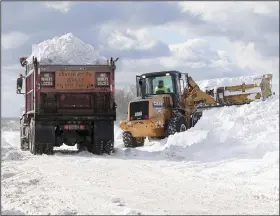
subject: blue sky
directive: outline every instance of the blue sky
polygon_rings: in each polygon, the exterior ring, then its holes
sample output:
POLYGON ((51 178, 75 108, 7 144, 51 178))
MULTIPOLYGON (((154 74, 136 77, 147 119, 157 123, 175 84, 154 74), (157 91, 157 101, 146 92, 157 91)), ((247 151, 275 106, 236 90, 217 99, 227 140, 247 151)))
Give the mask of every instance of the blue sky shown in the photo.
POLYGON ((18 61, 19 57, 31 55, 32 44, 71 32, 83 41, 90 44, 104 56, 111 56, 120 57, 117 70, 117 87, 121 88, 135 80, 135 75, 143 72, 174 69, 189 72, 196 80, 220 77, 230 77, 268 73, 279 74, 279 2, 191 2, 186 2, 2 2, 2 12, 1 16, 2 34, 1 48, 2 58, 1 78, 2 106, 2 116, 18 116, 20 107, 19 103, 23 103, 23 96, 15 94, 15 82, 18 73, 22 70, 18 61))

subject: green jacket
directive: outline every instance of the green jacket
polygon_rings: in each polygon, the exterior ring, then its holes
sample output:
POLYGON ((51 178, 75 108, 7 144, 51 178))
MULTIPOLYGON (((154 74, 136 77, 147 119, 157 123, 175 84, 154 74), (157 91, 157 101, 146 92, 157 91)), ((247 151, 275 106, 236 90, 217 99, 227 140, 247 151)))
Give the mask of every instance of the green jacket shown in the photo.
POLYGON ((167 88, 163 86, 164 87, 159 88, 158 85, 155 89, 155 93, 160 92, 158 93, 163 93, 161 92, 166 93, 167 92, 167 88))

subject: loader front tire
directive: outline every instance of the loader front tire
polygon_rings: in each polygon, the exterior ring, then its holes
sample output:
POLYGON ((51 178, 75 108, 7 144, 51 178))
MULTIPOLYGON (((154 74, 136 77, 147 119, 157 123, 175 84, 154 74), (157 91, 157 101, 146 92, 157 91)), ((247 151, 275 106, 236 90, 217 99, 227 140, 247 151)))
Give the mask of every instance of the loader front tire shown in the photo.
POLYGON ((202 116, 203 113, 201 112, 195 112, 192 117, 191 120, 191 127, 194 127, 198 121, 199 121, 202 116))
POLYGON ((123 138, 124 146, 127 148, 132 148, 144 146, 145 137, 133 137, 131 133, 129 132, 123 132, 123 138))
POLYGON ((183 115, 179 114, 175 114, 177 115, 172 116, 169 121, 167 127, 167 136, 174 135, 176 133, 183 132, 187 130, 187 123, 186 119, 183 115))

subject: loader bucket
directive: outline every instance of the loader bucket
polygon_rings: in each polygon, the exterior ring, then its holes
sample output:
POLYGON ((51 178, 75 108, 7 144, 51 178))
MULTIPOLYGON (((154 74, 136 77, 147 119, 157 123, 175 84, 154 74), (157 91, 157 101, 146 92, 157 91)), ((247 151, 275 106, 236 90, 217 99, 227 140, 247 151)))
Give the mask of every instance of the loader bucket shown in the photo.
POLYGON ((264 99, 272 95, 272 74, 267 74, 254 78, 253 83, 243 83, 239 85, 219 87, 215 89, 210 90, 209 86, 206 90, 206 93, 216 99, 216 104, 210 103, 198 104, 197 107, 199 110, 208 109, 216 107, 230 106, 235 105, 240 105, 247 104, 251 102, 262 98, 264 99))

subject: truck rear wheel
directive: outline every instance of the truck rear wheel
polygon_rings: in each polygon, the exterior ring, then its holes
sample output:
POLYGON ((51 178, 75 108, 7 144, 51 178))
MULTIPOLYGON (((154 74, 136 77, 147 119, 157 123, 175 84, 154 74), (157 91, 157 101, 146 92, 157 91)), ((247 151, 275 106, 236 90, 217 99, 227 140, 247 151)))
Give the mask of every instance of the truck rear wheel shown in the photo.
POLYGON ((29 129, 30 127, 29 136, 29 148, 31 153, 35 155, 40 154, 40 156, 43 152, 42 145, 41 147, 37 141, 36 143, 35 132, 35 120, 32 118, 30 122, 30 126, 29 129))
POLYGON ((20 132, 20 148, 22 151, 26 151, 29 150, 29 144, 26 140, 26 132, 24 135, 23 131, 28 129, 25 128, 27 127, 22 127, 21 125, 20 132))
POLYGON ((97 140, 96 140, 93 147, 92 152, 94 154, 98 155, 102 155, 104 153, 103 148, 103 141, 97 140))
POLYGON ((145 137, 133 137, 131 133, 126 131, 127 132, 123 132, 123 138, 124 146, 127 148, 132 148, 144 146, 145 137))
POLYGON ((167 134, 168 136, 173 135, 176 133, 182 132, 187 130, 187 121, 185 117, 181 114, 177 114, 173 116, 172 116, 168 122, 167 129, 167 134))
POLYGON ((88 151, 92 153, 97 155, 101 155, 104 153, 110 154, 113 152, 114 148, 114 122, 110 120, 105 120, 103 121, 99 120, 93 122, 93 128, 91 134, 91 142, 88 146, 88 151))
POLYGON ((55 132, 53 127, 49 126, 41 125, 40 122, 34 122, 36 121, 32 118, 30 122, 29 140, 29 144, 30 152, 35 155, 40 155, 44 153, 50 155, 54 153, 53 150, 54 145, 55 141, 55 132))

